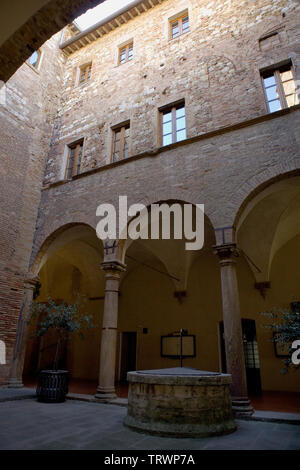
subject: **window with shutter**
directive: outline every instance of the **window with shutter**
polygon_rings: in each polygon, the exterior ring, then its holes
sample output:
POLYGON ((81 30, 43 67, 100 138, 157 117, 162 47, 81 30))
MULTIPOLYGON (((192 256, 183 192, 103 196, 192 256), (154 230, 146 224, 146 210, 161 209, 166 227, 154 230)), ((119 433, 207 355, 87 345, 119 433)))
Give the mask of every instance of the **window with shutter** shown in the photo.
POLYGON ((120 65, 132 60, 133 58, 133 44, 132 42, 121 48, 119 50, 119 63, 120 65))
POLYGON ((70 179, 80 173, 80 169, 83 151, 83 140, 82 140, 68 146, 68 160, 66 172, 66 179, 70 179))
POLYGON ((90 63, 85 65, 84 65, 79 68, 79 77, 78 84, 80 85, 85 83, 89 81, 91 77, 92 69, 92 63, 90 63))
POLYGON ((175 19, 170 21, 170 31, 171 39, 174 39, 179 36, 190 31, 189 17, 187 13, 186 13, 181 16, 180 16, 175 19))

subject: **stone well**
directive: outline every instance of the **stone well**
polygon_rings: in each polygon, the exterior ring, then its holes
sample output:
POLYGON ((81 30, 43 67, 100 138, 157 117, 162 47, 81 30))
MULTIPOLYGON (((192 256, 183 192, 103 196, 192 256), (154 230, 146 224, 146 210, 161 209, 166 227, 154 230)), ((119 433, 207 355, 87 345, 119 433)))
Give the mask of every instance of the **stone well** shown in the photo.
POLYGON ((177 437, 201 437, 219 435, 236 431, 236 426, 232 411, 230 390, 231 376, 227 374, 208 372, 190 368, 172 368, 166 369, 145 371, 129 372, 127 376, 129 383, 128 414, 124 421, 125 425, 135 430, 146 433, 177 437))

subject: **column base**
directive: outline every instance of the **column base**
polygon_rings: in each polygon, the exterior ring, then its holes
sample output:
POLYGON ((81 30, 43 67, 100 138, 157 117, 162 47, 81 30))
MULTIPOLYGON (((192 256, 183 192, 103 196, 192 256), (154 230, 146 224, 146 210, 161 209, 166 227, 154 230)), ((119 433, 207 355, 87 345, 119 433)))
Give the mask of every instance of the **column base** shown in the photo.
POLYGON ((251 417, 254 412, 254 410, 249 399, 246 397, 232 397, 232 408, 234 415, 236 418, 243 417, 251 417))
POLYGON ((7 384, 7 387, 10 388, 14 388, 19 389, 24 388, 24 384, 23 384, 22 380, 21 380, 14 378, 10 378, 7 384))
POLYGON ((95 398, 102 401, 109 401, 117 398, 117 396, 114 388, 105 389, 105 388, 98 387, 96 393, 95 398))

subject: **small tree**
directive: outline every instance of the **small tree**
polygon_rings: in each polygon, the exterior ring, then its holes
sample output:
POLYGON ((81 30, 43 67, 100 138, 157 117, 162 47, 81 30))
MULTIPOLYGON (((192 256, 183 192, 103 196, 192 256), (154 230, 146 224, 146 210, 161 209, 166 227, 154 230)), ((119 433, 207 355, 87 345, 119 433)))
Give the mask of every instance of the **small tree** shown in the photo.
POLYGON ((267 328, 271 329, 276 333, 272 339, 273 342, 283 346, 289 346, 289 356, 283 360, 285 367, 280 373, 286 373, 291 368, 298 369, 299 365, 292 364, 292 354, 294 351, 292 345, 294 341, 300 340, 300 302, 294 302, 291 309, 285 309, 281 308, 272 310, 268 312, 261 312, 262 315, 272 320, 272 323, 264 325, 267 328))
POLYGON ((70 334, 78 332, 81 338, 83 339, 83 335, 80 330, 84 327, 93 328, 94 326, 91 321, 91 316, 81 315, 79 311, 80 305, 78 300, 73 304, 68 305, 66 302, 57 303, 49 297, 47 303, 32 303, 31 317, 29 321, 37 320, 37 325, 36 336, 40 338, 44 336, 51 328, 58 333, 58 337, 53 364, 54 370, 57 370, 61 354, 61 347, 64 341, 68 340, 70 334))

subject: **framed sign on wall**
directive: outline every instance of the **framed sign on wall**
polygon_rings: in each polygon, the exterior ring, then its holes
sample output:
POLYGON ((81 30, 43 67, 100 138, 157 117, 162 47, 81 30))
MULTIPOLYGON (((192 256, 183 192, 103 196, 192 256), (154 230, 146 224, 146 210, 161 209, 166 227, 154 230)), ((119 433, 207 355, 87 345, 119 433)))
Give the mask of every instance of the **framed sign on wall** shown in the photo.
MULTIPOLYGON (((181 340, 180 335, 170 334, 171 335, 161 336, 161 357, 164 357, 178 359, 180 358, 181 340)), ((191 358, 196 357, 196 339, 195 335, 186 335, 182 337, 182 358, 191 358)))

